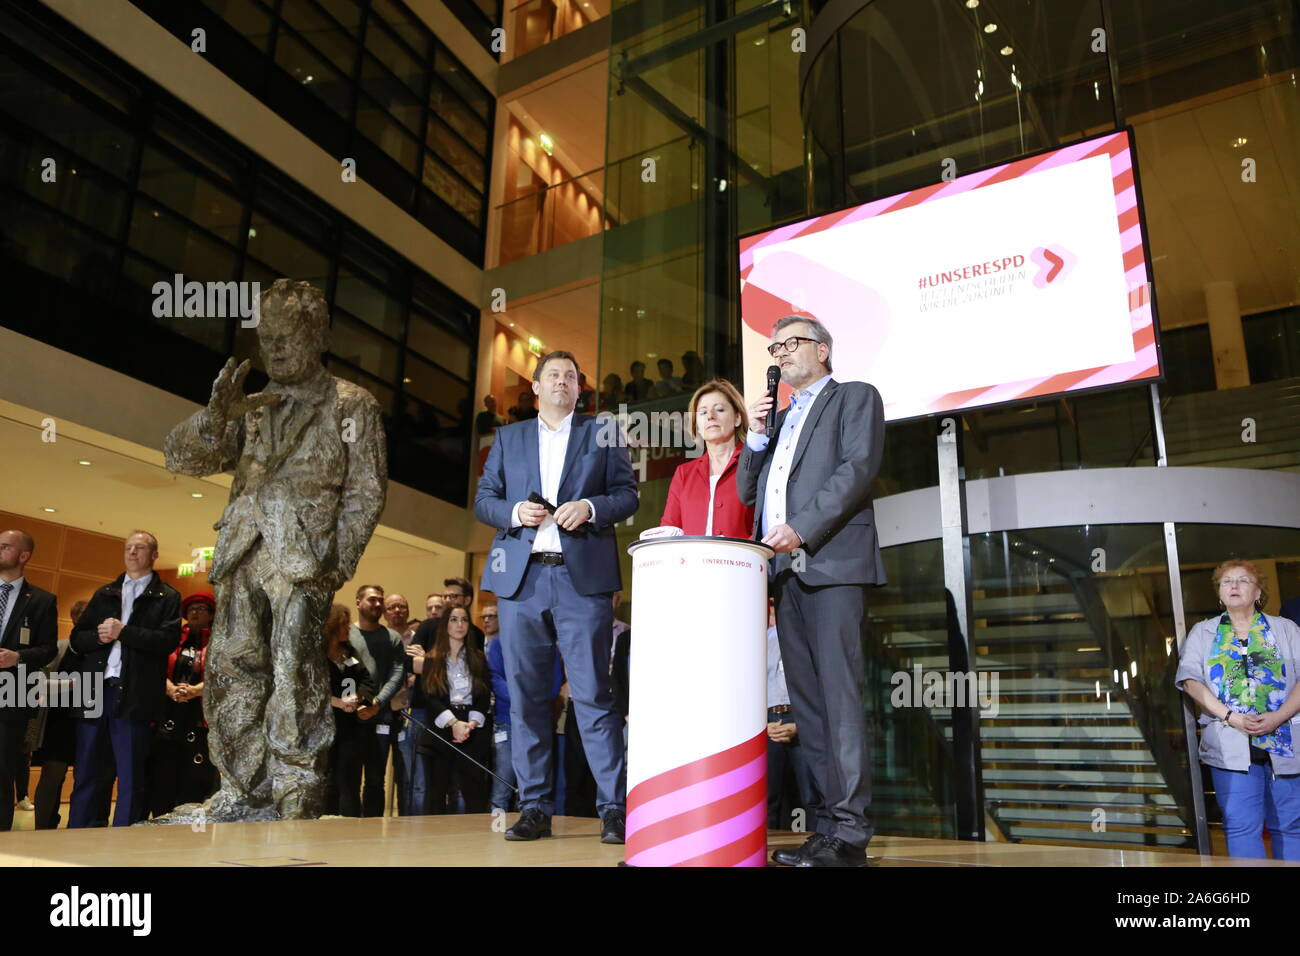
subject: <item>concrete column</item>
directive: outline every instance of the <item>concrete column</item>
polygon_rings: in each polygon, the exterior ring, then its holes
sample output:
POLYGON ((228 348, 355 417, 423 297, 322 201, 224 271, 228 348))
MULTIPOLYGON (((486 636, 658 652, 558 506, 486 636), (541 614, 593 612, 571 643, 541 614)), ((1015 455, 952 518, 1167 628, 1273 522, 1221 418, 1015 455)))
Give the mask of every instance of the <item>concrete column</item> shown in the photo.
POLYGON ((1205 284, 1204 289, 1215 371, 1216 387, 1221 390, 1249 385, 1250 381, 1236 285, 1234 281, 1213 281, 1205 284))

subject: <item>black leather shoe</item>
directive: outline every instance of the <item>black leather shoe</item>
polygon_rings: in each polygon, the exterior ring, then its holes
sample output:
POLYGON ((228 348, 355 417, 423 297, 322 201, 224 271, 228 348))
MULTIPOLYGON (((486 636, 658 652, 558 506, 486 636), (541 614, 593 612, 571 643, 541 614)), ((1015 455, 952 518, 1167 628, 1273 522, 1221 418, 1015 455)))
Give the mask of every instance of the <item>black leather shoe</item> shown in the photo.
POLYGON ((625 812, 620 809, 611 809, 606 811, 602 818, 601 842, 607 844, 625 844, 625 812))
POLYGON ((536 808, 524 809, 514 825, 505 832, 505 840, 510 841, 531 841, 543 837, 551 837, 551 818, 536 808))
POLYGON ((796 866, 801 865, 803 859, 818 847, 823 839, 821 833, 813 832, 799 848, 784 848, 773 851, 772 861, 783 866, 796 866))
POLYGON ((866 865, 866 854, 865 847, 855 847, 838 838, 828 837, 823 840, 796 865, 803 867, 858 867, 866 865))

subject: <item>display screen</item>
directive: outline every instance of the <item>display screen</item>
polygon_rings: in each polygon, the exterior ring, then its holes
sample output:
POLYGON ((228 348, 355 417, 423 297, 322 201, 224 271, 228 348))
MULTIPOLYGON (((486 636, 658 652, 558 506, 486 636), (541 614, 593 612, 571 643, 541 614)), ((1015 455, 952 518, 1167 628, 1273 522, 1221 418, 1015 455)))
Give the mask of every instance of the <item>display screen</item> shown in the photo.
POLYGON ((1130 134, 1123 130, 904 193, 743 238, 739 245, 745 386, 748 396, 763 393, 773 323, 787 314, 809 315, 821 321, 833 336, 832 375, 839 381, 869 381, 881 391, 887 420, 898 420, 1160 378, 1141 206, 1135 182, 1130 134))

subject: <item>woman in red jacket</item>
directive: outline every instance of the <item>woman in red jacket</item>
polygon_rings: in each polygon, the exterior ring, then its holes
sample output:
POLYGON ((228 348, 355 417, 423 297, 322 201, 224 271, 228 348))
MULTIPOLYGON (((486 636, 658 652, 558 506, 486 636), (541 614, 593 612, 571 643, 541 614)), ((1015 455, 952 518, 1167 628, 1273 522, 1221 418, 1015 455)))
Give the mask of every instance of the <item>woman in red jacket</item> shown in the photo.
POLYGON ((753 536, 754 508, 740 504, 736 486, 736 473, 748 426, 744 400, 734 385, 724 379, 713 379, 697 389, 688 408, 688 428, 693 438, 704 443, 705 453, 679 466, 673 476, 661 525, 680 527, 686 535, 707 535, 749 538, 753 536))

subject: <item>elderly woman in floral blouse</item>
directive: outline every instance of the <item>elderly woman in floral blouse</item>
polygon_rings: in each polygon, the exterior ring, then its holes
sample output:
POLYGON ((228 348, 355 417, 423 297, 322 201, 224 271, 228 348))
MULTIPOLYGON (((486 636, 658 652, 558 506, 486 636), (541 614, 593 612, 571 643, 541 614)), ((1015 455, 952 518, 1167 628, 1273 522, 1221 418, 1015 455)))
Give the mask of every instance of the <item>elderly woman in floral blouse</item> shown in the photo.
POLYGON ((1198 623, 1190 631, 1182 647, 1175 683, 1200 706, 1202 731, 1199 754, 1201 762, 1210 767, 1222 815, 1229 856, 1264 859, 1263 829, 1269 828, 1274 858, 1300 861, 1300 725, 1291 722, 1300 710, 1300 628, 1293 621, 1261 613, 1268 596, 1256 566, 1249 561, 1235 560, 1222 563, 1212 577, 1224 613, 1198 623))

